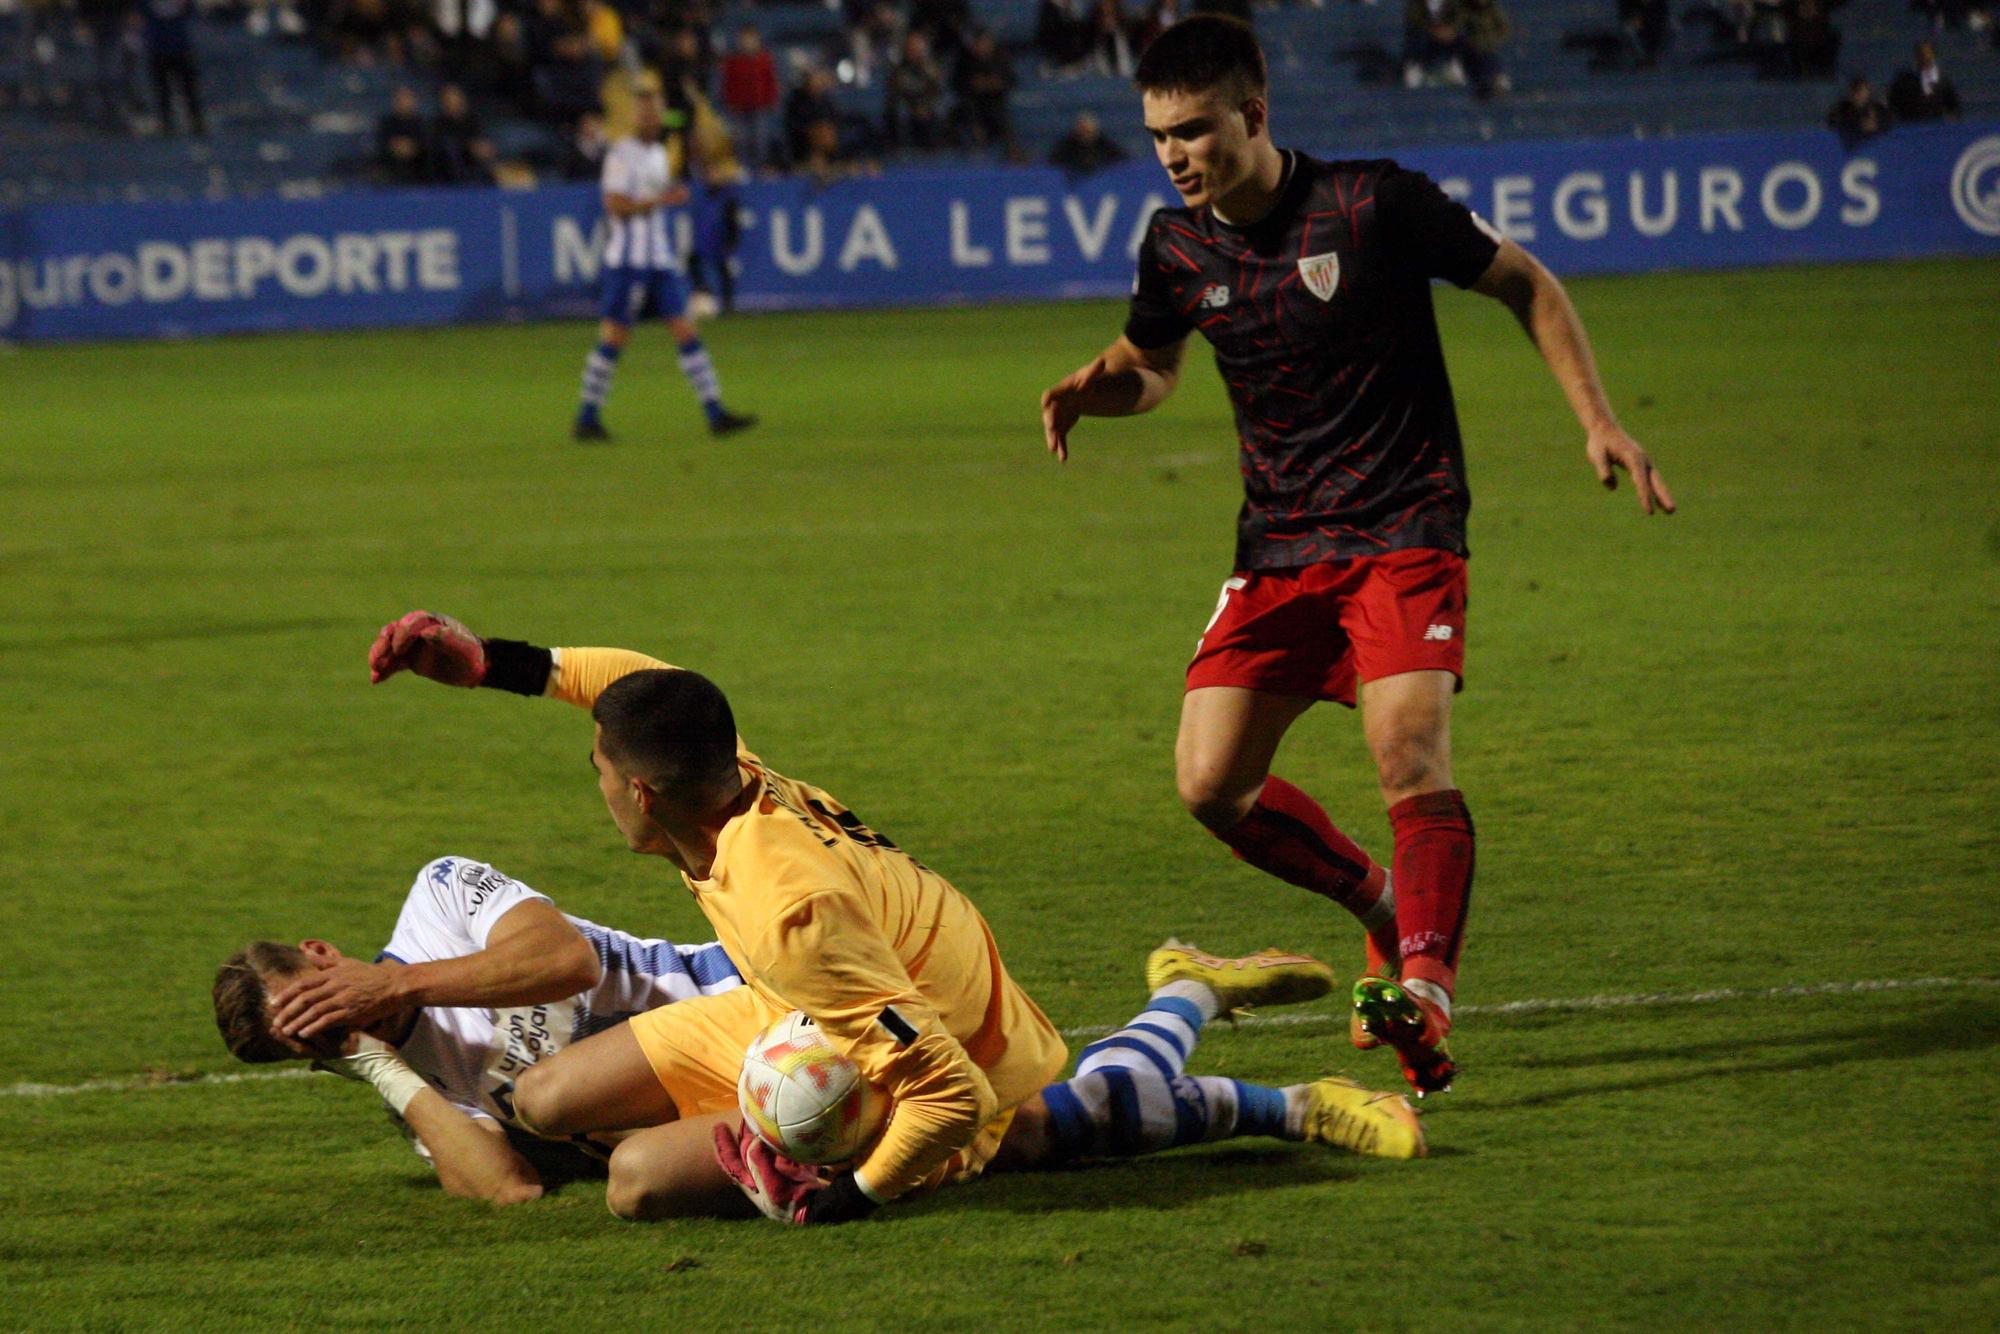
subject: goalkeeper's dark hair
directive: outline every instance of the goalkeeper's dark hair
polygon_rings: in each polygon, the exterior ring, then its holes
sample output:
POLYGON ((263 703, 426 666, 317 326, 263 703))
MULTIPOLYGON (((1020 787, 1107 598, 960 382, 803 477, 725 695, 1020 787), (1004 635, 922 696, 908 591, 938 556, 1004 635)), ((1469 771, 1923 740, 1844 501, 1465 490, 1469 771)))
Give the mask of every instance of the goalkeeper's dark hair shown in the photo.
POLYGON ((662 790, 696 791, 724 785, 736 770, 737 736, 733 713, 724 693, 708 678, 686 669, 652 669, 630 673, 613 682, 598 697, 591 713, 602 729, 601 748, 618 769, 662 790))
POLYGON ((216 1024, 227 1047, 236 1058, 247 1063, 270 1063, 300 1058, 300 1053, 280 1043, 270 1030, 264 976, 287 977, 310 970, 310 960, 298 947, 271 941, 256 941, 226 960, 217 973, 213 988, 216 1024))
POLYGON ((1141 92, 1199 94, 1215 91, 1232 104, 1265 93, 1268 81, 1266 62, 1255 36, 1248 24, 1224 16, 1203 14, 1184 19, 1161 34, 1144 52, 1134 77, 1141 92))

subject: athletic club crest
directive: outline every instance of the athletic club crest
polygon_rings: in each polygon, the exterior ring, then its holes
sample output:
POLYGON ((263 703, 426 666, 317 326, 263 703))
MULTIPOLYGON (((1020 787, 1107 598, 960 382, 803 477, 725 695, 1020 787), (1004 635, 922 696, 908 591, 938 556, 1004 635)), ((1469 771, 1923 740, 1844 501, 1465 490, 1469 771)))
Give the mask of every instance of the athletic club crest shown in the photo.
POLYGON ((1330 301, 1339 284, 1340 266, 1339 255, 1336 251, 1300 258, 1297 266, 1307 289, 1322 301, 1330 301))

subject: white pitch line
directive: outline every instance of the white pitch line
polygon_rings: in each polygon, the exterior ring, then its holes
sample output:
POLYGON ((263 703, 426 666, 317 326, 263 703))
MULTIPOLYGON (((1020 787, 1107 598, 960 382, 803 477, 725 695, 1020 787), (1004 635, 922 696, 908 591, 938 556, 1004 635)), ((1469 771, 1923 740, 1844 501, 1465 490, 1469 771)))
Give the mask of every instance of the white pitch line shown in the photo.
MULTIPOLYGON (((1644 993, 1537 999, 1457 1006, 1456 1015, 1504 1016, 1714 1004, 1745 1000, 1796 998, 1919 990, 2000 988, 2000 977, 1950 978, 1932 977, 1830 982, 1758 989, 1724 988, 1685 993, 1644 993)), ((149 1076, 95 1079, 74 1084, 20 1083, 0 1086, 0 1097, 45 1098, 97 1092, 132 1092, 305 1078, 314 1073, 306 1067, 288 1066, 281 1069, 175 1077, 149 1076)), ((1300 1027, 1346 1022, 1341 1012, 1316 1011, 1272 1016, 1250 1015, 1239 1021, 1242 1027, 1300 1027)), ((1059 1030, 1070 1039, 1102 1037, 1118 1030, 1123 1025, 1090 1025, 1059 1030)))

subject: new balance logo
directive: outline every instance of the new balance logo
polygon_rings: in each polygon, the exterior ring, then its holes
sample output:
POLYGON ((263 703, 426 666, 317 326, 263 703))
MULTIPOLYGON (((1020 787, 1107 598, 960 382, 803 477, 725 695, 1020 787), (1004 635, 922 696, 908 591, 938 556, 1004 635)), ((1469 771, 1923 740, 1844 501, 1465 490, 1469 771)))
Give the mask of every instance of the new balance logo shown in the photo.
POLYGON ((1450 641, 1453 637, 1454 631, 1451 625, 1432 624, 1428 626, 1422 637, 1424 641, 1450 641))
POLYGON ((1216 309, 1224 307, 1229 303, 1231 295, 1230 287, 1223 284, 1211 284, 1202 293, 1200 304, 1203 308, 1216 309))

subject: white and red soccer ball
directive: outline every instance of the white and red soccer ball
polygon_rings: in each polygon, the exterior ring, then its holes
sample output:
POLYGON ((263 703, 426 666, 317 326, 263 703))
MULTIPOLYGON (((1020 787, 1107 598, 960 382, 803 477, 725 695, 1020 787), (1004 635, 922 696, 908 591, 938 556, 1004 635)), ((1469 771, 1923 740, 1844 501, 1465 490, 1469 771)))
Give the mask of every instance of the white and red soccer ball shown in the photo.
POLYGON ((853 1160, 872 1141, 884 1118, 886 1099, 862 1075, 858 1067, 829 1041, 809 1016, 794 1010, 758 1035, 746 1051, 738 1086, 739 1108, 744 1119, 764 1141, 795 1162, 833 1165, 853 1160))

